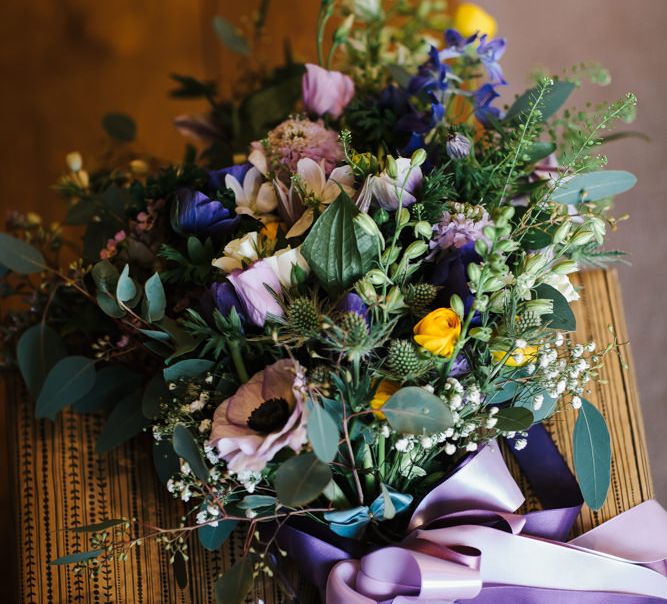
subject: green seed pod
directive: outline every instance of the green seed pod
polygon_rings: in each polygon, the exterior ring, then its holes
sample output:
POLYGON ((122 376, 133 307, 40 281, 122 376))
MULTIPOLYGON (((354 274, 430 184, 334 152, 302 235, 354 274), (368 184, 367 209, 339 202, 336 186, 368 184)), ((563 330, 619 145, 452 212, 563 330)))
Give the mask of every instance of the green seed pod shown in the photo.
POLYGON ((428 309, 434 301, 438 291, 437 287, 429 283, 417 283, 409 286, 406 292, 405 298, 407 305, 418 313, 428 309))
POLYGON ((321 315, 315 303, 312 299, 305 297, 299 297, 290 301, 286 310, 287 320, 290 327, 294 332, 308 336, 318 332, 321 325, 321 315))
POLYGON ((450 306, 457 314, 460 318, 464 318, 465 311, 463 302, 459 295, 453 294, 450 298, 450 306))
POLYGON ((367 341, 369 333, 367 322, 363 316, 355 312, 350 311, 344 313, 341 319, 340 324, 341 329, 345 332, 345 342, 349 347, 357 348, 365 345, 367 341))
POLYGON ((387 354, 387 364, 392 373, 401 379, 405 379, 419 372, 422 362, 413 343, 407 340, 395 339, 390 342, 387 354))

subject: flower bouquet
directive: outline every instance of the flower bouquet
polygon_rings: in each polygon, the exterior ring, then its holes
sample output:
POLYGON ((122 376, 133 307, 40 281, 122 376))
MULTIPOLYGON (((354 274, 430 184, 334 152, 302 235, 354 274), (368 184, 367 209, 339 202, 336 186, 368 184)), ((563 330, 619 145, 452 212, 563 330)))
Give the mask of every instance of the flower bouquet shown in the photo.
MULTIPOLYGON (((161 541, 175 566, 182 566, 192 546, 219 550, 232 531, 246 531, 244 555, 215 584, 218 603, 243 602, 258 573, 280 578, 285 554, 316 582, 327 602, 504 601, 650 602, 666 593, 664 576, 640 564, 657 561, 650 536, 628 555, 607 545, 622 527, 641 526, 649 515, 664 528, 664 512, 654 503, 566 546, 562 543, 583 500, 599 509, 609 488, 610 445, 603 417, 585 397, 615 343, 574 345, 567 334, 577 328, 570 304, 580 296, 567 276, 587 266, 604 266, 619 254, 601 250, 607 228, 615 226, 610 198, 631 188, 636 180, 628 172, 604 169, 599 149, 614 124, 633 119, 635 96, 584 111, 561 110, 571 93, 586 80, 603 84, 609 76, 598 66, 580 66, 562 77, 536 76, 535 85, 502 109, 497 89, 506 84, 500 62, 507 42, 495 36, 495 20, 475 5, 462 4, 450 19, 436 2, 322 1, 317 30, 319 64, 297 64, 289 55, 279 69, 250 71, 231 99, 220 99, 213 83, 178 75, 175 96, 208 99, 210 114, 176 118, 177 128, 205 143, 199 152, 190 145, 181 164, 166 165, 132 148, 136 127, 130 116, 109 113, 102 122, 113 142, 100 165, 91 170, 78 153, 67 155, 68 172, 56 185, 67 204, 64 224, 45 226, 35 214, 13 214, 0 238, 0 263, 5 268, 3 294, 27 300, 27 310, 10 313, 2 330, 41 417, 53 418, 68 403, 79 413, 104 411, 109 417, 96 445, 100 454, 143 432, 152 434, 156 470, 168 491, 188 506, 180 526, 149 529, 128 518, 111 519, 89 528, 91 548, 56 560, 92 574, 149 538, 161 541), (569 404, 580 411, 573 438, 577 484, 540 424, 569 404), (508 442, 548 509, 521 517, 514 513, 524 500, 498 454, 498 439, 508 442), (508 567, 508 551, 524 564, 523 573, 508 567), (333 36, 326 50, 324 40, 333 23, 333 36)), ((249 57, 261 42, 265 12, 259 12, 247 37, 219 17, 214 24, 223 43, 249 57)))

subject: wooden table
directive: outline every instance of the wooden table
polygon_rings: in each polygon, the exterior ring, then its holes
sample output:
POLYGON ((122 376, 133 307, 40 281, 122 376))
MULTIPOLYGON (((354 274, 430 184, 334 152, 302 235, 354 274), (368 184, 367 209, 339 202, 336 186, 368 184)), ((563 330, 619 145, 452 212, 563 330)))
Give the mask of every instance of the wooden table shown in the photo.
MULTIPOLYGON (((5 565, 14 562, 17 597, 1 599, 29 604, 112 603, 137 604, 203 604, 214 601, 212 588, 215 576, 231 564, 241 544, 233 535, 221 553, 206 553, 196 544, 191 549, 189 586, 184 591, 177 587, 166 557, 153 542, 143 545, 126 563, 116 562, 94 580, 83 574, 75 575, 70 567, 49 566, 50 559, 85 548, 83 536, 61 529, 93 523, 109 517, 133 516, 148 524, 166 527, 177 523, 181 510, 155 478, 146 442, 138 439, 110 455, 96 456, 93 445, 103 423, 99 416, 79 416, 67 411, 54 422, 33 420, 33 404, 24 394, 16 377, 6 379, 5 425, 8 445, 12 514, 9 527, 13 529, 14 543, 5 548, 5 565)), ((607 383, 596 384, 592 400, 600 407, 610 426, 613 444, 611 491, 604 507, 596 513, 584 507, 575 530, 584 531, 653 496, 643 427, 629 347, 625 345, 619 355, 609 354, 604 377, 607 383)), ((591 271, 580 276, 577 283, 584 286, 582 301, 576 304, 579 341, 595 339, 600 346, 610 341, 609 324, 620 342, 628 341, 616 272, 591 271)), ((548 427, 567 459, 571 461, 571 437, 575 416, 572 410, 560 414, 548 427)), ((283 601, 270 582, 260 579, 249 602, 279 603, 283 601)), ((305 604, 313 602, 312 595, 304 599, 305 604)))

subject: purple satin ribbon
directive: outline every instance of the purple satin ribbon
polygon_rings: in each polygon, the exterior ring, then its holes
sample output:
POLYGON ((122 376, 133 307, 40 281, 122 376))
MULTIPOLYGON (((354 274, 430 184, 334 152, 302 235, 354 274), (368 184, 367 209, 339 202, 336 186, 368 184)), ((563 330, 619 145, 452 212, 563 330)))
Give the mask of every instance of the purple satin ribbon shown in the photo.
POLYGON ((307 523, 285 526, 279 535, 279 543, 319 587, 327 604, 406 604, 410 602, 497 604, 560 604, 575 602, 585 604, 646 604, 667 601, 667 512, 655 501, 647 501, 570 542, 563 543, 580 510, 582 500, 578 485, 544 427, 532 427, 528 447, 515 455, 545 509, 524 515, 513 513, 525 501, 495 445, 489 445, 464 459, 456 469, 418 503, 409 524, 409 534, 401 544, 364 552, 361 542, 339 538, 322 526, 307 523))

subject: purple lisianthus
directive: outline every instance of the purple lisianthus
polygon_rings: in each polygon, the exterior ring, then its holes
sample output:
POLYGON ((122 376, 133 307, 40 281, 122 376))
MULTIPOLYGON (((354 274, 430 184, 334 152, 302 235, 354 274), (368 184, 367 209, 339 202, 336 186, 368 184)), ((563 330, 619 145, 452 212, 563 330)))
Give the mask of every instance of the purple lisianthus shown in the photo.
POLYGON ((180 189, 176 194, 172 204, 171 213, 171 221, 173 229, 178 233, 217 238, 232 231, 237 228, 240 218, 234 211, 227 208, 219 201, 211 199, 202 192, 185 189, 180 189))
POLYGON ((306 110, 321 116, 328 113, 332 118, 337 119, 354 96, 354 84, 352 79, 348 76, 336 71, 330 71, 313 64, 306 64, 306 71, 302 80, 303 99, 306 110))
POLYGON ((281 294, 281 284, 277 275, 267 260, 260 260, 244 270, 236 270, 228 275, 228 279, 235 291, 241 303, 246 316, 254 324, 263 327, 269 314, 279 317, 284 315, 282 307, 275 298, 272 291, 277 294, 281 294))
POLYGON ((492 107, 491 104, 499 95, 492 84, 484 84, 472 94, 474 109, 474 115, 482 125, 489 126, 493 118, 498 120, 501 116, 500 110, 496 107, 492 107))
POLYGON ((242 183, 246 174, 252 166, 248 161, 244 163, 234 165, 217 170, 209 171, 209 178, 207 184, 207 192, 211 192, 211 194, 215 194, 216 191, 226 189, 225 178, 228 174, 234 177, 238 181, 242 183))
POLYGON ((482 63, 488 71, 491 84, 506 85, 507 83, 504 78, 502 70, 498 61, 502 56, 506 49, 506 40, 502 38, 487 41, 487 35, 483 34, 480 38, 477 49, 477 53, 482 63))
POLYGON ((397 168, 397 175, 395 179, 388 175, 386 170, 380 175, 374 178, 372 182, 372 190, 373 196, 382 208, 388 210, 395 210, 400 207, 406 207, 413 204, 416 200, 415 193, 421 186, 423 179, 423 174, 420 168, 412 166, 410 158, 399 158, 396 160, 397 168))
POLYGON ((213 283, 210 288, 211 293, 215 307, 223 316, 228 316, 233 307, 239 315, 244 319, 244 314, 242 306, 233 286, 228 281, 213 283))

